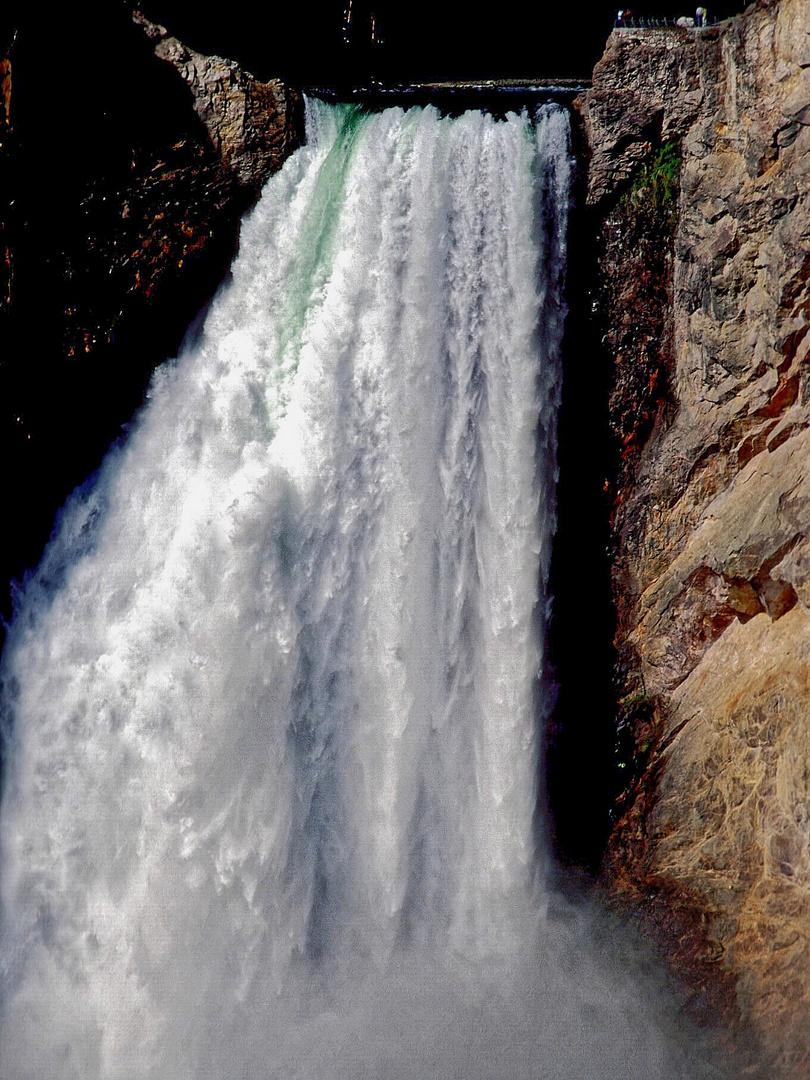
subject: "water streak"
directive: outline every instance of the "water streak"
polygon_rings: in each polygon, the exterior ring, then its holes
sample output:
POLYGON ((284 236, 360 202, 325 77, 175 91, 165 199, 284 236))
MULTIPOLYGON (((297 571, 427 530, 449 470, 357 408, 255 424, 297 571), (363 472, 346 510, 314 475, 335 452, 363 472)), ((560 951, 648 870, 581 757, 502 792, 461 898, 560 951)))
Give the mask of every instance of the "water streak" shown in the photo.
POLYGON ((610 982, 589 928, 549 894, 537 814, 546 577, 555 518, 555 453, 570 157, 566 114, 557 108, 500 121, 479 113, 444 119, 431 109, 367 114, 310 104, 308 143, 273 180, 243 228, 240 254, 197 343, 155 377, 149 402, 129 438, 69 505, 13 624, 3 666, 8 767, 2 814, 2 1075, 10 1080, 201 1080, 209 1077, 542 1078, 675 1076, 678 1056, 633 992, 610 982))

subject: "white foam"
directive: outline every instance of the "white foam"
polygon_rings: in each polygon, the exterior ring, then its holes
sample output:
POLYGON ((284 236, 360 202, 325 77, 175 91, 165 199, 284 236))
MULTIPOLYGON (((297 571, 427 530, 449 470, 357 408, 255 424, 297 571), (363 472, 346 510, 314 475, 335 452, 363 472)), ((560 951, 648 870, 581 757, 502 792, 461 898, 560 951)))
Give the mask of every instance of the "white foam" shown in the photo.
POLYGON ((393 1078, 664 1077, 678 1074, 672 1046, 631 988, 609 980, 581 917, 548 919, 544 848, 536 831, 538 730, 545 709, 540 682, 545 585, 554 521, 555 457, 569 155, 566 115, 443 118, 431 109, 363 116, 312 104, 309 142, 271 183, 245 225, 232 279, 211 308, 201 341, 156 376, 149 400, 125 447, 108 460, 94 485, 73 500, 15 621, 3 661, 11 755, 2 812, 2 1075, 9 1080, 201 1080, 208 1077, 393 1078))

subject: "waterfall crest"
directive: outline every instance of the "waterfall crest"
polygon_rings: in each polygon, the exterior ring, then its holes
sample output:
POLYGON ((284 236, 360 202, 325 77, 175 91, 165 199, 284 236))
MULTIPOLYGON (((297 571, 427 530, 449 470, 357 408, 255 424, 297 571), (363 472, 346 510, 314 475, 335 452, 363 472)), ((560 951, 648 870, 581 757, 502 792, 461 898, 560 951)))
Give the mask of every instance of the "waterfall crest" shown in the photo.
POLYGON ((131 434, 66 508, 39 571, 26 586, 3 662, 7 774, 2 812, 3 1076, 85 1080, 255 1078, 585 1077, 674 1077, 676 1061, 654 1019, 640 1019, 634 994, 608 985, 599 960, 583 953, 588 931, 550 902, 538 801, 538 736, 546 706, 542 675, 547 572, 555 517, 555 453, 570 156, 566 113, 555 107, 501 121, 473 112, 451 120, 430 109, 371 114, 309 103, 309 141, 271 182, 243 227, 240 253, 198 339, 159 372, 131 434))

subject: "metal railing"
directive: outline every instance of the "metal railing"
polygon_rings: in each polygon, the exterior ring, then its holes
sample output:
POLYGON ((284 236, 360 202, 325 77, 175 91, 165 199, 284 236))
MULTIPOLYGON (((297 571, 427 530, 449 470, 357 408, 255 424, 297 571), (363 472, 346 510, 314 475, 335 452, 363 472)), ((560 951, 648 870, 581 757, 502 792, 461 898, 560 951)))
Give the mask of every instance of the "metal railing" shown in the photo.
POLYGON ((720 20, 715 16, 710 16, 698 25, 694 18, 681 17, 671 17, 641 16, 633 14, 628 14, 616 19, 614 23, 614 29, 646 29, 669 28, 703 29, 709 26, 716 25, 720 20))

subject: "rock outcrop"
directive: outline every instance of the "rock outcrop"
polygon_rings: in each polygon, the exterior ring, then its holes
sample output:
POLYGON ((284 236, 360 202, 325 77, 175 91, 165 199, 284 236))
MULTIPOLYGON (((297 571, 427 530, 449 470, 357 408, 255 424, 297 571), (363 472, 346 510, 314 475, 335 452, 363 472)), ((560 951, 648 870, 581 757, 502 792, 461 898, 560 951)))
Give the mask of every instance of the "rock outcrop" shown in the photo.
POLYGON ((613 558, 618 696, 633 750, 605 869, 610 889, 646 910, 685 976, 753 1028, 772 1073, 804 1078, 810 1066, 810 554, 810 5, 806 0, 762 0, 743 15, 703 30, 616 30, 594 74, 593 90, 578 102, 591 148, 588 198, 600 223, 600 318, 603 344, 614 366, 611 418, 615 435, 613 558), (644 168, 652 176, 664 148, 680 159, 678 209, 665 221, 650 212, 637 179, 644 168), (658 231, 656 281, 638 273, 638 243, 627 244, 643 210, 658 231))
POLYGON ((300 95, 290 89, 282 79, 259 81, 232 61, 214 56, 205 56, 187 47, 163 27, 151 22, 139 11, 132 17, 153 44, 156 56, 172 65, 191 91, 194 110, 204 124, 213 148, 224 166, 233 172, 239 184, 249 189, 260 189, 267 177, 279 168, 290 152, 300 142, 302 130, 300 95))

